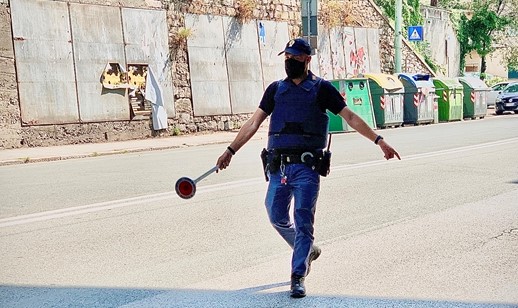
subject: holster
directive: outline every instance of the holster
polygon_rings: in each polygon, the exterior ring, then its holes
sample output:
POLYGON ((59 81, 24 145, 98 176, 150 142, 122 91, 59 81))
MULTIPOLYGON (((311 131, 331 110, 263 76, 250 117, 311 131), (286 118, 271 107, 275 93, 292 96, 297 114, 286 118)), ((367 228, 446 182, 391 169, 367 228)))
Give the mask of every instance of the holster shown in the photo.
POLYGON ((322 155, 315 165, 315 169, 321 176, 326 177, 330 172, 330 170, 331 152, 327 150, 324 150, 322 155))
POLYGON ((263 170, 266 182, 270 181, 269 180, 268 174, 269 170, 268 157, 268 152, 264 147, 260 155, 263 167, 263 170))
POLYGON ((277 151, 273 150, 268 150, 264 148, 263 149, 261 153, 261 157, 265 179, 268 183, 269 179, 269 174, 278 171, 280 167, 281 161, 281 156, 277 151))

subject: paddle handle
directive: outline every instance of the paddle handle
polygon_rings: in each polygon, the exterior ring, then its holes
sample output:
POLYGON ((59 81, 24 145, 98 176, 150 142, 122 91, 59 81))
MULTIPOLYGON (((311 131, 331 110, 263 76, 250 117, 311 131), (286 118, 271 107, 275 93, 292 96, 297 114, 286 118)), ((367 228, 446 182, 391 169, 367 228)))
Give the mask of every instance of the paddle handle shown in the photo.
POLYGON ((214 166, 214 167, 194 180, 194 183, 196 183, 200 181, 209 175, 218 170, 218 166, 214 166))

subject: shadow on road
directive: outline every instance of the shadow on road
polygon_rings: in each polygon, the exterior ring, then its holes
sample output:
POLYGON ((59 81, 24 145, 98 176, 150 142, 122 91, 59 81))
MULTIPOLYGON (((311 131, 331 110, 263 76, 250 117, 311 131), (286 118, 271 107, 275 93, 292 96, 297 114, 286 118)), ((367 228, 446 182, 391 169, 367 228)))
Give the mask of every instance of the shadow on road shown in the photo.
POLYGON ((22 286, 8 285, 0 286, 0 307, 6 308, 11 307, 153 307, 268 307, 423 307, 517 307, 516 305, 492 303, 478 303, 408 299, 392 299, 344 296, 326 296, 311 294, 302 299, 291 299, 287 291, 289 282, 282 282, 273 284, 232 291, 181 289, 135 289, 88 287, 62 287, 22 286), (279 288, 287 289, 285 291, 266 291, 279 288))

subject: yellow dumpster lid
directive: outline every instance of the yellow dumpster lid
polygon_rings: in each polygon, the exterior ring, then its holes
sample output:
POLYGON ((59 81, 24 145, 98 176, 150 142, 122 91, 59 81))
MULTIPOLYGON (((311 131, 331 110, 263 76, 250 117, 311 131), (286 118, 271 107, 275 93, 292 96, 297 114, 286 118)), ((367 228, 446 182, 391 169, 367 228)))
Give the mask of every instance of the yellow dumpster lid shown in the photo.
POLYGON ((364 73, 363 76, 364 76, 375 81, 379 86, 388 90, 391 91, 403 88, 404 87, 401 81, 396 77, 398 76, 381 73, 364 73))

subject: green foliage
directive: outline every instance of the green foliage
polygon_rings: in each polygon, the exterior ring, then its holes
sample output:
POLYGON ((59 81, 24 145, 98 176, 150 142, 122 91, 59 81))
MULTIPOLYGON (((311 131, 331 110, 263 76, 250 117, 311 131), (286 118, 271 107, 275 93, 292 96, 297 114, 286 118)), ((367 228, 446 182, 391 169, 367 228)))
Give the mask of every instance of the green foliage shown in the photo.
POLYGON ((465 63, 465 56, 475 49, 482 58, 482 70, 485 70, 485 57, 495 50, 496 44, 502 49, 504 57, 504 65, 511 67, 518 67, 518 52, 516 51, 518 47, 518 0, 479 0, 471 1, 449 0, 439 0, 439 6, 448 9, 461 9, 457 11, 453 10, 451 16, 453 25, 457 32, 457 37, 459 41, 461 50, 460 67, 461 73, 464 69, 465 63), (471 19, 465 16, 467 12, 473 13, 471 19))
POLYGON ((505 32, 500 34, 497 39, 503 50, 503 65, 505 65, 509 68, 518 71, 518 13, 517 11, 516 16, 507 27, 505 32))
POLYGON ((490 87, 496 84, 507 80, 507 78, 505 78, 484 73, 469 73, 470 76, 477 77, 483 80, 484 80, 485 84, 490 87))
POLYGON ((490 1, 484 1, 480 0, 474 2, 472 8, 472 17, 468 18, 465 14, 462 14, 458 23, 457 35, 460 45, 461 67, 461 73, 464 69, 465 63, 465 56, 469 53, 474 50, 479 54, 482 59, 481 73, 485 73, 485 57, 495 50, 494 45, 494 37, 493 33, 503 30, 511 22, 508 18, 500 16, 495 11, 490 8, 490 1))
POLYGON ((508 52, 505 53, 504 58, 505 61, 509 69, 516 70, 518 70, 518 47, 514 47, 516 48, 509 48, 508 52))
POLYGON ((438 2, 438 6, 442 8, 449 9, 465 9, 466 7, 465 1, 457 0, 439 0, 438 2))
MULTIPOLYGON (((457 37, 460 44, 460 72, 464 71, 466 55, 475 50, 482 58, 482 70, 485 70, 485 57, 495 50, 496 45, 503 49, 505 65, 511 68, 518 69, 518 0, 476 0, 472 1, 458 0, 439 0, 439 7, 452 10, 450 15, 453 26, 457 33, 457 37), (471 13, 472 17, 468 18, 465 13, 471 13)), ((423 19, 419 7, 419 0, 403 0, 402 15, 402 30, 404 37, 408 35, 408 26, 423 24, 423 19)), ((383 10, 386 16, 392 20, 395 20, 395 0, 373 0, 383 10)), ((415 43, 415 47, 423 56, 430 67, 434 69, 442 69, 434 64, 429 52, 420 43, 415 43)))
POLYGON ((374 2, 382 9, 386 16, 392 20, 396 19, 395 18, 395 1, 393 0, 375 0, 374 2))
POLYGON ((471 50, 476 50, 481 57, 484 57, 491 52, 494 51, 492 33, 496 31, 501 31, 510 22, 507 18, 498 16, 495 12, 490 10, 488 3, 482 5, 475 10, 471 19, 468 19, 464 14, 461 18, 461 25, 464 36, 464 43, 468 43, 467 48, 471 50))
POLYGON ((172 131, 172 135, 174 136, 178 136, 181 135, 181 131, 178 127, 174 126, 176 127, 173 127, 172 131))
POLYGON ((413 45, 414 49, 420 54, 422 55, 427 65, 435 72, 439 72, 444 73, 444 68, 440 66, 440 65, 436 63, 432 56, 431 49, 429 42, 423 41, 421 42, 414 42, 413 45))
POLYGON ((419 0, 407 0, 405 5, 405 1, 403 1, 403 7, 402 14, 405 25, 409 26, 422 25, 423 25, 424 21, 424 19, 421 14, 420 11, 420 4, 419 0))
MULTIPOLYGON (((403 36, 407 37, 407 31, 409 26, 422 25, 424 20, 420 12, 420 4, 419 0, 403 0, 402 13, 402 28, 403 36)), ((381 8, 387 17, 393 21, 395 18, 395 0, 374 0, 377 5, 381 8)))
POLYGON ((504 78, 496 76, 491 76, 493 77, 487 78, 484 80, 487 86, 490 87, 496 84, 507 80, 507 78, 504 78))
MULTIPOLYGON (((424 23, 424 19, 420 11, 420 4, 419 0, 407 0, 403 1, 402 12, 402 33, 405 38, 408 38, 408 27, 411 26, 421 25, 424 23)), ((433 71, 437 72, 443 70, 434 60, 431 54, 430 46, 428 42, 416 42, 412 45, 418 53, 422 55, 426 63, 433 71)), ((383 9, 384 13, 393 21, 395 18, 395 0, 375 0, 376 4, 383 9)))

